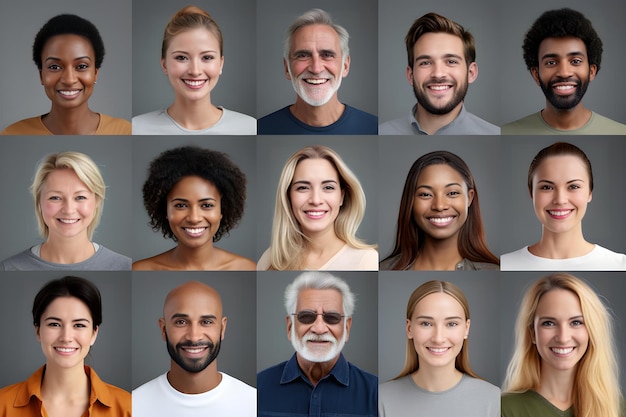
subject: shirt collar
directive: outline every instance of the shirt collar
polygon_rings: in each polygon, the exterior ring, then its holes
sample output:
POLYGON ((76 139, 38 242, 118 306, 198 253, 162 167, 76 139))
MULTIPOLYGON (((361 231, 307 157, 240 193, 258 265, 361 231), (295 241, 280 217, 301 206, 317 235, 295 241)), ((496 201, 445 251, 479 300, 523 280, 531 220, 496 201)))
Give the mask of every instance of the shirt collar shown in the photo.
MULTIPOLYGON (((29 377, 20 388, 16 396, 14 406, 21 407, 27 406, 33 397, 37 398, 42 403, 41 389, 41 385, 45 371, 45 364, 29 377)), ((111 394, 107 386, 89 366, 84 366, 84 370, 90 380, 91 385, 90 402, 90 409, 96 401, 110 408, 113 403, 111 394)))
MULTIPOLYGON (((284 384, 292 382, 298 378, 302 379, 308 383, 310 382, 300 368, 297 362, 297 354, 295 353, 286 364, 285 364, 281 378, 280 383, 284 384)), ((331 376, 342 385, 349 386, 349 365, 342 353, 340 353, 339 357, 333 368, 331 370, 329 374, 322 378, 323 379, 329 378, 331 376)))
MULTIPOLYGON (((415 117, 415 112, 416 114, 418 104, 415 104, 413 107, 409 116, 409 121, 412 127, 420 134, 426 135, 427 133, 422 130, 419 123, 415 117)), ((464 106, 464 102, 463 102, 461 110, 456 118, 450 123, 440 128, 435 134, 440 132, 459 123, 464 119, 467 112, 464 106)))

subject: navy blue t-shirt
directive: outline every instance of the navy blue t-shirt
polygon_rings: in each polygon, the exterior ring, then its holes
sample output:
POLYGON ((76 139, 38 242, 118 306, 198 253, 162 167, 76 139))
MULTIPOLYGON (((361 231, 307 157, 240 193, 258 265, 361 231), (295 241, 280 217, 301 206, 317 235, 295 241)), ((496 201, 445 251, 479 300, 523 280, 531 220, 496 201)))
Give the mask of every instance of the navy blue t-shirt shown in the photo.
POLYGON ((339 120, 328 126, 320 127, 307 125, 299 120, 292 114, 287 106, 275 112, 258 119, 257 124, 257 134, 261 135, 276 134, 285 134, 304 135, 308 134, 331 135, 353 134, 374 135, 378 134, 378 117, 345 104, 345 109, 339 120))

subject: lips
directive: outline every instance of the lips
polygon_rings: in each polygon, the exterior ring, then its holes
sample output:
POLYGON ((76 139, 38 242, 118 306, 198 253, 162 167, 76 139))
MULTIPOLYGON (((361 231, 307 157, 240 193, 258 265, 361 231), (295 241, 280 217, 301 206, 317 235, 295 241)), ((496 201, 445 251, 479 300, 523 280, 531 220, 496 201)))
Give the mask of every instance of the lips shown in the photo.
POLYGON ((327 211, 322 210, 318 210, 314 211, 312 210, 308 210, 310 211, 305 211, 306 216, 311 219, 320 219, 324 217, 327 212, 327 211))
POLYGON ((78 222, 80 220, 78 219, 72 219, 58 218, 57 220, 62 223, 65 224, 74 224, 78 222))
POLYGON ((573 352, 575 348, 573 347, 554 347, 550 348, 551 351, 558 355, 567 355, 573 352))
POLYGON ((62 355, 71 355, 78 351, 78 348, 64 347, 55 347, 54 350, 58 353, 62 355))
POLYGON ((307 78, 303 80, 308 84, 315 85, 321 85, 327 83, 329 80, 330 79, 322 78, 323 79, 317 78, 307 78))
POLYGON ((443 227, 447 226, 452 223, 455 219, 457 217, 453 216, 447 216, 443 217, 429 217, 427 218, 429 222, 433 225, 437 227, 443 227))
POLYGON ((441 355, 447 353, 450 349, 450 347, 438 347, 440 348, 432 347, 427 347, 427 350, 432 353, 436 355, 441 355))
POLYGON ((192 89, 198 89, 203 87, 208 81, 207 79, 199 80, 187 79, 183 79, 183 83, 188 87, 192 89))
POLYGON ((206 227, 185 227, 181 228, 185 231, 185 233, 191 236, 199 236, 203 234, 203 233, 209 228, 205 226, 206 227))
POLYGON ((561 209, 557 210, 547 210, 547 212, 552 218, 557 219, 563 219, 569 217, 569 215, 575 210, 571 209, 561 209))
POLYGON ((57 93, 63 98, 69 100, 71 100, 79 96, 79 94, 84 90, 80 89, 75 89, 71 90, 57 90, 57 93))

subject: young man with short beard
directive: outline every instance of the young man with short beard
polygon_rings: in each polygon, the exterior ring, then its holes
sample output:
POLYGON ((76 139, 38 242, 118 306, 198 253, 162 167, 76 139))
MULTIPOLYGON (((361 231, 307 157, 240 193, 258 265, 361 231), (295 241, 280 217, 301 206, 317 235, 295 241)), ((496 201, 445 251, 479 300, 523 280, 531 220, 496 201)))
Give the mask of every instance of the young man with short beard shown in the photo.
POLYGON ((583 106, 582 99, 590 83, 599 73, 603 49, 601 40, 588 19, 580 12, 566 8, 545 12, 536 20, 526 35, 523 46, 525 63, 533 78, 546 97, 546 106, 543 110, 502 126, 502 135, 539 135, 562 134, 591 135, 626 135, 626 125, 622 124, 600 115, 583 106))
POLYGON ((428 13, 415 21, 406 36, 405 40, 408 58, 407 79, 413 89, 417 102, 408 116, 385 122, 379 126, 379 135, 500 135, 500 128, 466 111, 464 101, 469 85, 478 78, 478 67, 475 61, 475 44, 473 36, 457 23, 436 13, 428 13))

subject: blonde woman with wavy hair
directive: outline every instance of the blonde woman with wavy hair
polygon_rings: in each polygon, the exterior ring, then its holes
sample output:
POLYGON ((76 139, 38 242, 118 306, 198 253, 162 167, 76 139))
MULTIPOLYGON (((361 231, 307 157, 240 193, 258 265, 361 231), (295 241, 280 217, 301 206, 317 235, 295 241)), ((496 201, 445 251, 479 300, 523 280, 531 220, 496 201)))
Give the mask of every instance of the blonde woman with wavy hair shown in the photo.
POLYGON ((130 270, 131 264, 130 258, 114 252, 92 241, 94 232, 100 221, 106 190, 103 178, 95 162, 88 156, 79 152, 68 151, 48 155, 40 163, 37 169, 30 189, 33 197, 40 235, 45 241, 7 259, 2 262, 0 270, 130 270))
POLYGON ((414 290, 408 300, 406 314, 406 347, 405 364, 399 375, 379 387, 379 416, 407 417, 456 416, 469 416, 500 417, 500 390, 495 386, 479 378, 471 369, 468 351, 468 340, 470 328, 470 314, 468 301, 460 288, 449 282, 434 280, 423 284, 414 290))
POLYGON ((334 150, 324 146, 314 145, 300 149, 288 159, 281 173, 277 190, 270 248, 265 251, 257 265, 258 270, 378 270, 378 253, 373 245, 367 244, 356 236, 357 231, 365 213, 366 201, 364 192, 356 176, 334 150))
POLYGON ((619 370, 613 333, 612 317, 596 293, 581 279, 566 273, 555 273, 538 280, 528 289, 522 301, 515 328, 515 349, 508 367, 503 388, 502 413, 503 417, 538 417, 554 415, 584 417, 622 417, 626 415, 620 393, 619 370))

